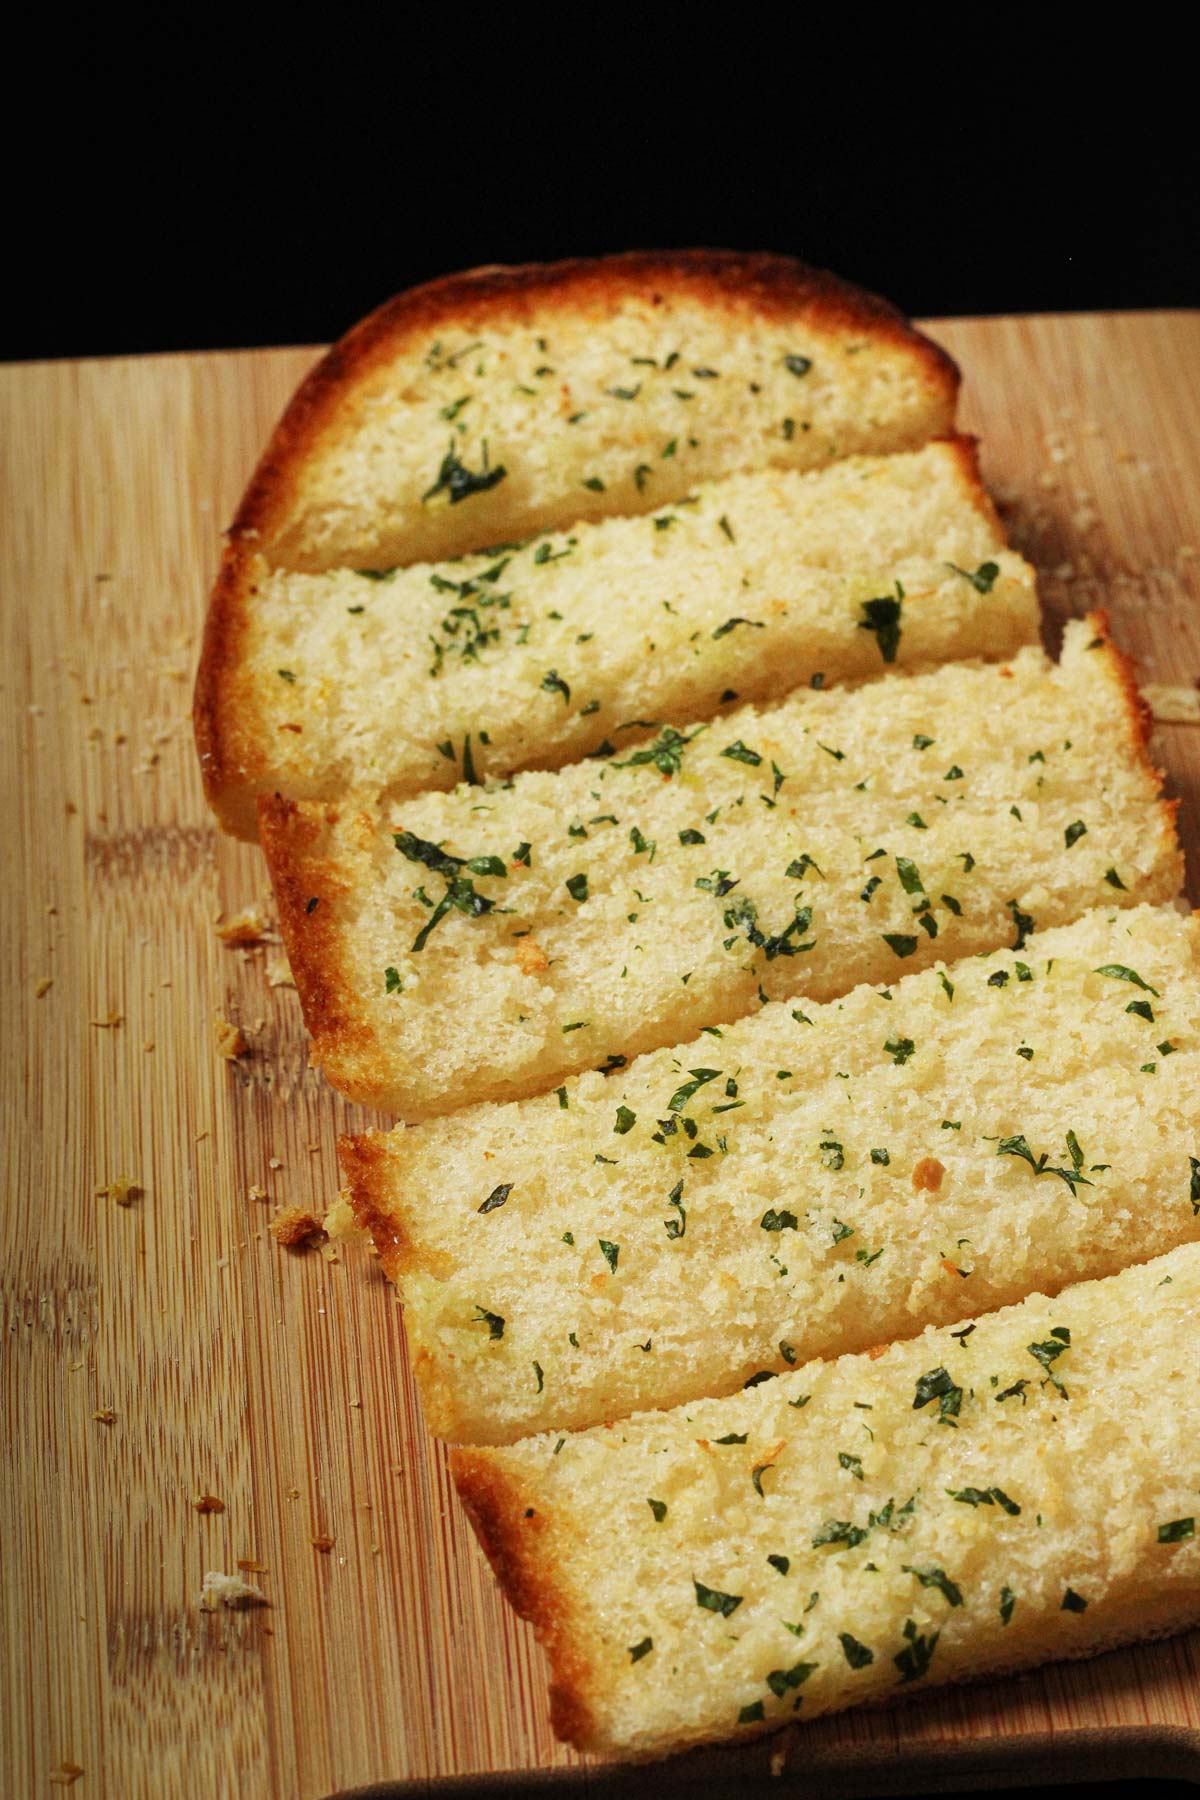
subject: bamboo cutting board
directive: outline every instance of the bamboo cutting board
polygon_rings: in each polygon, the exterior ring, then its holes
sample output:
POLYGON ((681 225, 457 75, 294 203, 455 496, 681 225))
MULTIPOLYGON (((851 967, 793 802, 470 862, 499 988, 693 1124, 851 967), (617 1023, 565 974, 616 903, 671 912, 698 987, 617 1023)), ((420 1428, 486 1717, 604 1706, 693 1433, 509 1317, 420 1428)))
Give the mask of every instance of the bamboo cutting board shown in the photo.
MULTIPOLYGON (((274 1204, 299 1201, 320 1212, 336 1191, 335 1135, 371 1122, 310 1073, 295 992, 272 984, 279 949, 229 950, 214 935, 214 918, 268 895, 259 853, 217 837, 203 807, 188 723, 191 681, 219 536, 271 424, 314 353, 288 350, 20 367, 0 371, 5 453, 2 709, 6 989, 3 1084, 8 1120, 4 1267, 4 1647, 0 1788, 19 1796, 77 1782, 79 1795, 320 1796, 366 1784, 538 1769, 579 1784, 584 1764, 549 1736, 541 1655, 500 1599, 417 1413, 396 1301, 374 1265, 352 1253, 282 1253, 264 1230, 274 1204), (205 1570, 233 1571, 251 1562, 270 1609, 205 1614, 196 1606, 205 1570), (214 1054, 211 1014, 239 1022, 252 1053, 234 1065, 214 1054), (95 1192, 124 1175, 142 1191, 126 1206, 95 1192)), ((1102 603, 1149 681, 1192 682, 1200 669, 1200 314, 948 321, 931 328, 965 367, 965 425, 986 432, 985 467, 1018 543, 1039 565, 1052 643, 1063 616, 1102 603)), ((889 1714, 847 1714, 747 1748, 706 1753, 626 1779, 622 1792, 745 1791, 775 1763, 809 1793, 924 1792, 937 1785, 1155 1773, 1200 1779, 1200 1634, 919 1701, 889 1714)), ((1160 731, 1189 851, 1190 894, 1200 900, 1200 725, 1160 731)))

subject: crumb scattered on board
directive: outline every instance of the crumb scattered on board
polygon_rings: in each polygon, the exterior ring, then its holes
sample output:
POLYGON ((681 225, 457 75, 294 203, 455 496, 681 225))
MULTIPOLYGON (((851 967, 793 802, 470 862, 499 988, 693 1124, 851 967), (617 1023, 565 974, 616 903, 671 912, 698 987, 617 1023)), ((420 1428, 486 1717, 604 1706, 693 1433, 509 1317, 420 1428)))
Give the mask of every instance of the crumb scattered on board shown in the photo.
POLYGON ((197 1512, 203 1514, 219 1514, 225 1511, 225 1503, 213 1494, 202 1493, 195 1496, 192 1503, 197 1512))
POLYGON ((331 1552, 336 1542, 335 1537, 325 1534, 320 1534, 312 1537, 311 1542, 314 1549, 323 1554, 327 1554, 331 1552))
POLYGON ((320 1219, 298 1203, 285 1208, 269 1222, 268 1228, 277 1243, 286 1248, 299 1248, 324 1236, 324 1228, 320 1219))
POLYGON ((53 977, 42 977, 35 983, 35 997, 39 999, 43 997, 53 985, 53 977))
POLYGON ((52 1785, 69 1786, 84 1775, 85 1771, 82 1766, 67 1761, 63 1761, 50 1771, 48 1779, 52 1785))
POLYGON ((218 1014, 213 1018, 213 1031, 215 1047, 218 1055, 227 1060, 233 1061, 247 1053, 249 1047, 244 1038, 239 1027, 218 1014))
POLYGON ((296 987, 287 956, 281 953, 267 957, 265 971, 268 984, 271 988, 287 987, 296 987))
POLYGON ((1144 700, 1149 706, 1156 722, 1200 724, 1200 688, 1186 686, 1146 684, 1141 689, 1144 700))
POLYGON ((198 1604, 201 1611, 216 1612, 223 1606, 229 1609, 238 1610, 271 1605, 265 1595, 256 1587, 241 1578, 216 1571, 209 1571, 205 1574, 198 1604))
POLYGON ((261 908, 256 905, 241 910, 215 925, 216 936, 229 946, 250 945, 261 942, 269 927, 269 923, 261 908))
POLYGON ((108 1408, 104 1408, 93 1411, 93 1419, 98 1422, 107 1425, 114 1423, 118 1416, 114 1409, 108 1408))
POLYGON ((127 1175, 119 1175, 110 1182, 95 1189, 96 1197, 108 1199, 123 1207, 129 1207, 143 1192, 141 1185, 133 1178, 127 1175))
POLYGON ((349 1190, 339 1190, 339 1195, 324 1215, 323 1227, 330 1240, 370 1244, 370 1234, 359 1224, 348 1199, 349 1190))

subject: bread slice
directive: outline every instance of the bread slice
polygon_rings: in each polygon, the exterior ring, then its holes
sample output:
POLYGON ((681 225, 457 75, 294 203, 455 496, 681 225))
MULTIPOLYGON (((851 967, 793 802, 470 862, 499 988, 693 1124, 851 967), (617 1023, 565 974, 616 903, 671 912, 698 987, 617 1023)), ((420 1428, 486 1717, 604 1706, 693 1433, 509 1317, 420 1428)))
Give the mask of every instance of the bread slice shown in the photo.
POLYGON ((829 686, 886 669, 973 655, 1004 657, 1038 636, 1033 569, 1004 550, 1004 533, 981 484, 973 442, 956 438, 888 457, 854 457, 811 473, 766 469, 698 486, 685 501, 643 517, 580 524, 483 557, 390 571, 385 578, 348 569, 312 574, 272 568, 262 553, 248 553, 226 567, 228 635, 202 674, 197 716, 208 797, 227 828, 252 837, 257 794, 277 792, 291 798, 335 798, 351 789, 397 798, 426 788, 451 788, 467 771, 486 779, 528 766, 553 767, 593 751, 631 719, 669 717, 681 724, 710 715, 735 691, 745 700, 771 698, 813 681, 829 686))
POLYGON ((1200 1152, 1200 918, 1146 907, 1092 912, 1023 946, 903 978, 889 989, 860 986, 838 1003, 766 1006, 753 1018, 644 1057, 607 1079, 591 1073, 542 1098, 463 1111, 446 1120, 342 1141, 351 1203, 399 1290, 428 1426, 441 1437, 493 1444, 552 1427, 576 1428, 735 1389, 766 1370, 866 1347, 1120 1268, 1200 1235, 1200 1191, 1189 1177, 1189 1152, 1200 1152))
POLYGON ((799 693, 772 710, 748 709, 552 773, 524 772, 505 786, 430 793, 392 805, 262 803, 261 828, 289 957, 319 1062, 332 1084, 353 1098, 415 1119, 476 1101, 543 1091, 579 1069, 607 1067, 756 1010, 761 998, 830 998, 863 981, 881 982, 934 962, 1021 940, 1024 931, 1067 921, 1091 905, 1169 899, 1182 873, 1172 812, 1145 757, 1140 711, 1123 663, 1097 619, 1069 626, 1059 667, 1031 648, 1000 667, 953 664, 920 676, 888 676, 851 692, 799 693))
POLYGON ((698 482, 751 467, 812 468, 851 453, 907 449, 952 429, 959 376, 952 361, 890 306, 822 271, 776 256, 676 250, 540 266, 480 269, 401 294, 348 332, 306 378, 277 428, 234 521, 232 541, 256 545, 273 564, 300 569, 391 566, 450 557, 591 518, 648 510, 679 499, 698 482))
POLYGON ((879 1353, 813 1363, 753 1391, 571 1436, 544 1435, 505 1450, 459 1450, 451 1463, 465 1506, 507 1595, 549 1650, 553 1725, 577 1747, 643 1758, 715 1739, 748 1736, 849 1705, 895 1701, 926 1687, 1083 1655, 1200 1623, 1200 1399, 1189 1369, 1200 1311, 1200 1246, 1192 1244, 1108 1279, 1029 1299, 955 1330, 938 1328, 879 1353))

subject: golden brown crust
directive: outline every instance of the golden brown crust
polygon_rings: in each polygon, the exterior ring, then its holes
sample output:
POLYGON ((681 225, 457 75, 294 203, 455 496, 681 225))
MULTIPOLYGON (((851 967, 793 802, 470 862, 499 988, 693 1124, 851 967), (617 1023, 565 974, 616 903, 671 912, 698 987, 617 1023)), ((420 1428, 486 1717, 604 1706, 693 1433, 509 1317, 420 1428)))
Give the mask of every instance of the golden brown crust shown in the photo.
POLYGON ((356 1015, 353 984, 343 959, 343 934, 332 911, 348 886, 335 863, 320 857, 320 844, 327 826, 338 822, 337 806, 289 801, 277 795, 261 797, 258 803, 259 834, 267 860, 276 899, 280 929, 307 1026, 313 1041, 312 1061, 351 1062, 373 1046, 373 1033, 356 1015))
POLYGON ((1174 843, 1176 868, 1175 892, 1181 888, 1184 880, 1184 856, 1177 839, 1176 818, 1180 804, 1179 799, 1166 797, 1162 792, 1165 773, 1153 760, 1149 752, 1150 736, 1154 723, 1152 711, 1140 693, 1137 682, 1137 669, 1134 660, 1114 643, 1110 635, 1109 616, 1102 608, 1085 614, 1084 622, 1103 643, 1103 650, 1121 697, 1127 723, 1129 743, 1135 757, 1154 784, 1157 791, 1155 803, 1161 835, 1174 843))
POLYGON ((252 841, 258 833, 253 790, 247 776, 256 772, 245 764, 247 747, 239 723, 232 688, 240 665, 248 619, 249 569, 255 553, 251 544, 235 541, 227 545, 209 603, 193 700, 193 727, 206 799, 226 831, 252 841))
POLYGON ((343 1135, 338 1139, 337 1150, 350 1205, 359 1224, 370 1233, 385 1273, 394 1283, 411 1256, 412 1245, 401 1221, 378 1203, 387 1186, 387 1170, 391 1160, 387 1132, 372 1131, 361 1135, 343 1135))
POLYGON ((931 441, 945 444, 953 453, 963 485, 982 514, 995 531, 1000 542, 1007 545, 1009 541, 1008 532, 983 481, 980 463, 980 440, 976 435, 952 432, 931 441))
POLYGON ((506 1597, 520 1616, 530 1622, 551 1663, 550 1694, 552 1726, 559 1738, 579 1749, 586 1749, 595 1739, 597 1723, 586 1697, 592 1667, 571 1634, 571 1596, 555 1578, 556 1557, 539 1543, 551 1523, 547 1515, 534 1509, 517 1481, 506 1473, 494 1452, 459 1449, 451 1452, 450 1467, 464 1509, 506 1597))
POLYGON ((232 540, 268 541, 279 530, 291 497, 294 475, 358 386, 418 337, 456 326, 471 333, 485 324, 528 322, 547 308, 609 308, 634 294, 658 305, 668 297, 689 297, 715 308, 760 317, 787 317, 802 309, 817 322, 865 330, 917 353, 933 386, 941 386, 951 399, 957 392, 960 371, 946 352, 915 330, 895 306, 830 274, 788 257, 713 250, 632 251, 603 258, 514 266, 489 266, 437 280, 399 294, 354 326, 307 375, 282 417, 251 480, 229 532, 232 540))

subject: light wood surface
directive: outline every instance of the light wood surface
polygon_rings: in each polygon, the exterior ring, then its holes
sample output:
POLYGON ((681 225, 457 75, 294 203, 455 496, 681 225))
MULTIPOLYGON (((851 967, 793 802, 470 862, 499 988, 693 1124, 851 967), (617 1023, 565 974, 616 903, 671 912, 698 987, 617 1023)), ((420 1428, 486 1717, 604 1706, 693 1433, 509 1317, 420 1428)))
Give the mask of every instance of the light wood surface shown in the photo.
MULTIPOLYGON (((580 1765, 548 1733, 541 1654, 500 1600, 417 1413, 395 1297, 365 1257, 281 1252, 264 1229, 276 1202, 324 1206, 336 1191, 335 1135, 368 1122, 310 1073, 296 995, 265 978, 276 947, 240 952, 217 941, 213 920, 269 893, 258 852, 217 837, 202 803, 187 714, 200 625, 224 524, 273 420, 315 353, 291 350, 17 367, 0 371, 5 472, 2 694, 5 996, 4 1551, 0 1790, 16 1795, 56 1792, 76 1767, 78 1795, 318 1796, 372 1782, 580 1765), (205 1570, 234 1571, 250 1560, 270 1608, 206 1615, 196 1606, 205 1570), (240 1022, 252 1052, 234 1065, 214 1054, 211 1014, 240 1022), (144 1190, 128 1207, 95 1192, 121 1175, 144 1190), (224 1512, 197 1512, 198 1494, 218 1496, 224 1512)), ((1200 671, 1200 316, 1160 314, 949 322, 931 327, 966 370, 965 423, 985 434, 985 466, 1019 543, 1039 564, 1050 625, 1099 601, 1150 680, 1191 683, 1200 671)), ((791 1739, 657 1770, 656 1786, 743 1784, 782 1751, 807 1792, 861 1792, 1079 1772, 1200 1773, 1200 1638, 1195 1636, 810 1726, 791 1739)), ((1161 731, 1190 853, 1191 895, 1200 899, 1200 726, 1161 731)))

